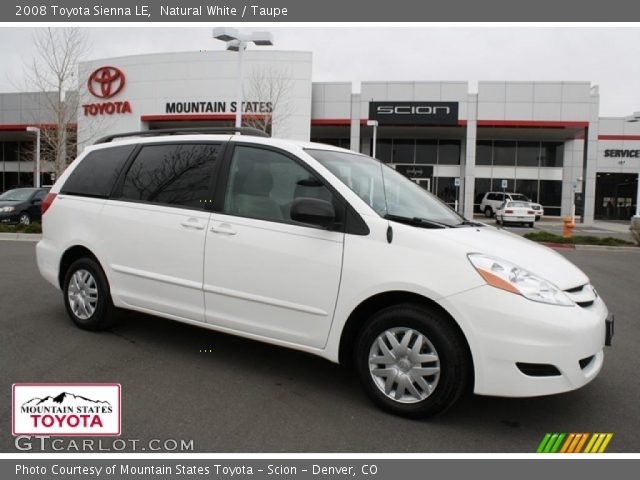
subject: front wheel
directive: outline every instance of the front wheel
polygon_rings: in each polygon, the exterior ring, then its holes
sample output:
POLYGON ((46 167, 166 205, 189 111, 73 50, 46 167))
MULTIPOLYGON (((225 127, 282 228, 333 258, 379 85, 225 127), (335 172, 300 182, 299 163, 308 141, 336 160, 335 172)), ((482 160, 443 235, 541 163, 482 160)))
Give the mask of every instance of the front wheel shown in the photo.
POLYGON ((18 220, 20 224, 25 225, 30 225, 31 223, 31 219, 29 214, 25 212, 21 213, 18 220))
POLYGON ((490 206, 486 206, 484 210, 485 217, 490 218, 493 216, 493 211, 491 207, 490 206))
POLYGON ((79 259, 72 263, 65 275, 64 284, 64 299, 67 312, 71 319, 78 327, 88 330, 102 330, 108 328, 114 323, 115 317, 114 307, 112 303, 107 279, 99 264, 91 258, 86 257, 79 259))
POLYGON ((390 413, 413 418, 420 418, 433 415, 443 411, 455 403, 467 386, 470 373, 466 344, 459 331, 452 326, 451 320, 437 310, 413 304, 407 304, 387 308, 375 314, 360 334, 355 353, 355 362, 358 374, 366 392, 377 405, 390 413))

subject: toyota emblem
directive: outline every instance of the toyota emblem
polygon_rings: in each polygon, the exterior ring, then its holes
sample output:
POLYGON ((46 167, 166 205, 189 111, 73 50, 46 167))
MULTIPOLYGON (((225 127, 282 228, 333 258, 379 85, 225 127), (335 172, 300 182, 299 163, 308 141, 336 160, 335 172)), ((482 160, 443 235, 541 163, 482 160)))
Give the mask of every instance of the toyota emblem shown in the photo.
POLYGON ((103 66, 91 73, 87 84, 90 92, 93 96, 100 98, 107 99, 112 97, 119 93, 123 88, 125 84, 125 77, 123 72, 118 68, 111 66, 103 66))

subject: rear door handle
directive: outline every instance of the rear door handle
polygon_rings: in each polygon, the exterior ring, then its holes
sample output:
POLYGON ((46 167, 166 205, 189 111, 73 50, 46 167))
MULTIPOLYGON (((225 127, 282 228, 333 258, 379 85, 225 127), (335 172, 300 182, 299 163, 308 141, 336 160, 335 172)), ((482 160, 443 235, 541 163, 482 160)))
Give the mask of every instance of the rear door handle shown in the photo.
POLYGON ((212 226, 210 229, 211 232, 219 234, 232 235, 236 235, 237 232, 234 230, 230 224, 223 223, 215 226, 212 226))
POLYGON ((189 218, 189 219, 182 221, 181 224, 183 227, 188 228, 199 230, 202 230, 206 227, 200 223, 197 219, 193 218, 189 218))

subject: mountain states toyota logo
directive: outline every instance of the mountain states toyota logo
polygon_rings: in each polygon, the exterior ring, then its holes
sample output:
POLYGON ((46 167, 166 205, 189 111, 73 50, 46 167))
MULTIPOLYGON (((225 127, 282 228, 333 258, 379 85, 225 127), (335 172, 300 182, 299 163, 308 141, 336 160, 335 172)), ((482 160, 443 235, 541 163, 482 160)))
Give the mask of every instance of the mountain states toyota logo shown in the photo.
POLYGON ((119 436, 121 431, 120 398, 120 384, 13 384, 13 435, 66 435, 85 436, 104 435, 119 436))
MULTIPOLYGON (((120 93, 124 87, 126 82, 124 73, 118 68, 111 66, 104 66, 97 69, 90 74, 87 83, 87 87, 91 95, 100 99, 108 100, 120 93)), ((114 100, 100 103, 87 103, 82 105, 85 116, 91 116, 121 114, 132 113, 132 109, 128 100, 114 100)))
POLYGON ((104 99, 108 99, 119 93, 125 87, 125 75, 120 69, 110 66, 105 66, 97 69, 90 74, 87 85, 90 92, 93 96, 104 99))

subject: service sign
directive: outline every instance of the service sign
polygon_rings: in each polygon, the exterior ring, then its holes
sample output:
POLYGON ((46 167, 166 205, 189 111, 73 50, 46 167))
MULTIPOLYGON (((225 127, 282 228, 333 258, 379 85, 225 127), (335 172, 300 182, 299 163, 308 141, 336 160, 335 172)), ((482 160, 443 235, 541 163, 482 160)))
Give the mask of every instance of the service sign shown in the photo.
POLYGON ((458 125, 458 102, 369 102, 369 120, 377 120, 380 125, 458 125))
POLYGON ((90 436, 120 436, 121 417, 120 410, 120 384, 72 384, 62 383, 60 384, 13 384, 13 404, 12 409, 13 417, 13 435, 90 436))

